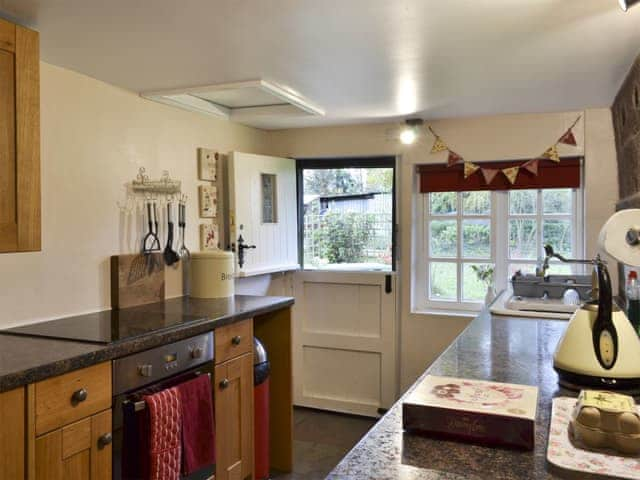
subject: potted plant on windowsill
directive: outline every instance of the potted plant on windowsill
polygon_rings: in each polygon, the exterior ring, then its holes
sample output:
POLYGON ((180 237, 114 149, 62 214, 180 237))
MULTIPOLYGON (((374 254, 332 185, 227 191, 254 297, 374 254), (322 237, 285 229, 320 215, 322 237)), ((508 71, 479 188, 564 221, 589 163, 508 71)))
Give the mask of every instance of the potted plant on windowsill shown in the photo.
POLYGON ((495 299, 496 295, 494 284, 494 265, 490 264, 486 264, 484 265, 472 265, 471 267, 474 272, 479 280, 486 285, 487 291, 485 297, 485 304, 488 305, 495 299))

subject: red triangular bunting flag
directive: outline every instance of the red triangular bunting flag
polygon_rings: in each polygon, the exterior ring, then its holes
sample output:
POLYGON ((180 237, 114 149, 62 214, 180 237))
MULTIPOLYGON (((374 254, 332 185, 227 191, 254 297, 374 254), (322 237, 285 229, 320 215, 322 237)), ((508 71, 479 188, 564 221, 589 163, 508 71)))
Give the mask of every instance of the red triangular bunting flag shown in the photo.
POLYGON ((448 159, 448 166, 450 167, 458 163, 463 160, 463 157, 462 157, 456 153, 450 150, 449 152, 448 159))
POLYGON ((481 168, 481 171, 484 178, 486 184, 490 184, 496 176, 500 170, 499 169, 485 168, 481 168))
POLYGON ((559 143, 561 143, 573 146, 577 146, 577 143, 574 135, 572 131, 572 129, 568 129, 562 136, 559 140, 559 143))
POLYGON ((536 176, 538 175, 539 159, 533 159, 529 161, 522 165, 522 168, 526 170, 536 176))

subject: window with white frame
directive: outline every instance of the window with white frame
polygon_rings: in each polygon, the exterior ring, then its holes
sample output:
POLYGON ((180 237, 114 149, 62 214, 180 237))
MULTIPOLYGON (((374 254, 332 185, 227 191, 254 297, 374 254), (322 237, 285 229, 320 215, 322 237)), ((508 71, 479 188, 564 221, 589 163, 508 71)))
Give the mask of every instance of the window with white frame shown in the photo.
MULTIPOLYGON (((552 189, 429 193, 421 196, 419 218, 425 219, 419 234, 421 240, 417 260, 414 302, 417 308, 476 310, 481 308, 486 292, 486 285, 477 278, 474 268, 486 265, 494 266, 495 285, 498 291, 506 287, 509 279, 515 272, 534 273, 537 263, 544 255, 543 244, 552 244, 555 251, 567 257, 583 257, 582 191, 578 189, 552 189)), ((579 267, 552 261, 549 273, 580 273, 579 267)))

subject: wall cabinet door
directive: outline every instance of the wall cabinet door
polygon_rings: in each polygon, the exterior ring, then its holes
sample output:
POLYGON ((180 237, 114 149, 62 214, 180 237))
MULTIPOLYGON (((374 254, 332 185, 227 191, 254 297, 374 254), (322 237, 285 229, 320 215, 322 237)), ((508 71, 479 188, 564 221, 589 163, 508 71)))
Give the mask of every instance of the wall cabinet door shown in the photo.
POLYGON ((106 410, 102 412, 68 425, 36 438, 35 447, 35 480, 111 480, 112 476, 111 449, 111 410, 106 410))
POLYGON ((253 464, 253 353, 248 353, 230 360, 215 367, 215 409, 216 431, 216 480, 243 480, 247 478, 252 478, 253 464))
POLYGON ((0 252, 30 251, 41 250, 40 232, 40 136, 39 113, 39 42, 38 33, 25 28, 0 19, 0 252))

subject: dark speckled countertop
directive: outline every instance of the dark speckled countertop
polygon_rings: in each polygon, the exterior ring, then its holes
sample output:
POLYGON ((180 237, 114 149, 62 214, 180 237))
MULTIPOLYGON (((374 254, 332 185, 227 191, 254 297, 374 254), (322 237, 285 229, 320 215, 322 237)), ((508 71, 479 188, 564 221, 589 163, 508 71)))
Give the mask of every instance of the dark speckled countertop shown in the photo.
MULTIPOLYGON (((185 297, 171 299, 158 303, 116 311, 101 312, 69 318, 75 324, 82 325, 83 320, 102 318, 109 325, 112 318, 118 318, 123 335, 136 335, 108 344, 102 344, 18 335, 0 332, 0 392, 5 391, 50 377, 164 344, 190 337, 237 321, 291 306, 294 302, 293 298, 237 295, 227 299, 196 299, 185 297)), ((56 336, 55 329, 51 327, 51 335, 56 336)))
POLYGON ((539 386, 539 394, 535 447, 533 451, 522 451, 485 447, 451 441, 432 439, 402 432, 402 398, 389 411, 337 466, 327 478, 331 480, 363 480, 502 479, 510 480, 572 478, 591 479, 600 477, 580 475, 569 476, 567 472, 560 471, 546 462, 546 449, 552 399, 556 396, 576 396, 576 392, 571 392, 558 386, 556 374, 552 367, 552 358, 556 345, 568 324, 564 321, 492 316, 487 310, 481 313, 424 374, 458 377, 539 386))

